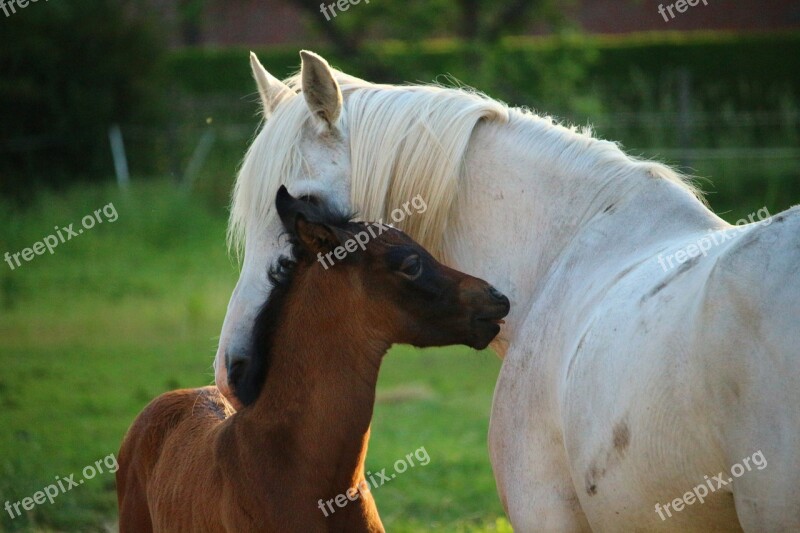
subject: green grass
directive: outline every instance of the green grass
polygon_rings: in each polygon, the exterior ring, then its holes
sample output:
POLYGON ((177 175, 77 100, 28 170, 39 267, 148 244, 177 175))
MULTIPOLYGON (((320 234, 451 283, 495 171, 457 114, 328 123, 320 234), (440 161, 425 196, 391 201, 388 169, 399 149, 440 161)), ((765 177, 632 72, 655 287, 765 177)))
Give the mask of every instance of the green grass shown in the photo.
MULTIPOLYGON (((55 480, 75 473, 118 450, 122 436, 134 417, 150 399, 171 388, 207 385, 213 381, 211 366, 222 318, 238 272, 224 251, 225 216, 166 184, 137 184, 126 196, 112 188, 98 187, 45 195, 23 214, 0 204, 0 254, 19 251, 51 233, 56 225, 64 227, 112 201, 119 215, 117 222, 101 224, 13 271, 4 263, 0 264, 0 469, 0 505, 30 496, 55 480)), ((485 443, 493 388, 500 362, 491 352, 476 352, 465 349, 417 350, 399 347, 390 353, 383 367, 368 459, 370 471, 392 470, 395 461, 424 446, 431 462, 414 467, 373 492, 385 524, 390 531, 510 531, 497 496, 485 443)), ((103 531, 116 526, 116 504, 113 474, 102 474, 13 520, 0 508, 0 531, 103 531)))
MULTIPOLYGON (((53 482, 56 476, 65 477, 117 451, 124 432, 137 414, 150 399, 167 390, 210 384, 217 336, 238 271, 225 252, 225 214, 168 184, 138 182, 126 195, 111 187, 93 187, 43 195, 23 212, 0 203, 0 254, 18 251, 111 202, 116 208, 119 220, 101 224, 13 271, 0 262, 0 503, 20 501, 53 482)), ((374 492, 385 525, 392 532, 452 531, 457 532, 510 531, 498 499, 487 452, 486 439, 493 388, 501 362, 490 352, 476 352, 463 348, 420 350, 400 346, 388 355, 382 370, 367 467, 370 471, 393 470, 394 462, 424 446, 431 462, 411 468, 374 492)), ((0 531, 104 531, 115 528, 116 506, 113 474, 103 474, 14 520, 0 508, 0 531)), ((735 174, 736 167, 720 162, 704 174, 717 177, 709 202, 730 221, 767 205, 773 214, 797 201, 798 194, 764 171, 765 180, 746 180, 735 174)))

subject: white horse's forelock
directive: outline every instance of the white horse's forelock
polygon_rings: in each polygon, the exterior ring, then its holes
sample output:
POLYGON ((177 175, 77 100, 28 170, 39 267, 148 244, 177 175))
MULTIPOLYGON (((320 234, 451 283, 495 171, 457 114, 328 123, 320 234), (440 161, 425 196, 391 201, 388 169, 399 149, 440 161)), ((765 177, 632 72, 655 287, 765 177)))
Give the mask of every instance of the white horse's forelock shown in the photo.
POLYGON ((229 250, 241 259, 244 249, 245 239, 249 230, 257 231, 259 227, 267 225, 270 216, 274 216, 273 204, 274 198, 281 183, 291 181, 291 177, 300 171, 302 163, 302 157, 299 148, 302 125, 310 115, 301 98, 291 97, 289 101, 279 106, 248 148, 234 186, 227 236, 229 250), (276 158, 275 154, 284 154, 276 158))
MULTIPOLYGON (((348 135, 351 152, 351 202, 361 219, 390 221, 390 213, 419 194, 428 207, 424 217, 406 217, 398 225, 436 255, 441 253, 441 240, 457 190, 463 160, 473 128, 482 119, 504 121, 508 120, 508 107, 475 92, 432 86, 397 86, 377 85, 334 71, 346 101, 339 124, 348 135)), ((299 147, 303 125, 311 117, 303 98, 296 95, 278 106, 248 150, 237 178, 234 190, 228 232, 229 248, 240 256, 248 232, 264 230, 276 215, 271 206, 280 183, 290 184, 302 174, 303 159, 299 147)), ((285 81, 295 91, 299 90, 300 76, 294 76, 285 81)))
MULTIPOLYGON (((349 136, 351 167, 351 203, 361 219, 390 221, 391 211, 419 194, 428 206, 425 216, 406 217, 397 225, 439 258, 444 260, 442 240, 456 196, 465 154, 474 128, 482 119, 524 128, 520 139, 544 154, 561 168, 573 169, 576 179, 590 171, 597 178, 598 171, 613 179, 646 171, 650 176, 675 182, 697 197, 702 197, 687 177, 660 163, 632 158, 623 152, 616 143, 595 139, 588 128, 581 129, 564 127, 549 117, 543 117, 526 110, 513 108, 467 88, 449 88, 437 85, 413 85, 401 86, 373 84, 334 70, 334 74, 341 88, 345 102, 339 125, 349 136)), ((240 258, 246 237, 250 231, 264 232, 276 215, 272 206, 279 184, 290 184, 302 174, 303 162, 300 146, 303 125, 311 116, 300 92, 300 76, 296 75, 284 81, 295 93, 278 106, 247 151, 234 188, 228 231, 228 246, 240 258)))

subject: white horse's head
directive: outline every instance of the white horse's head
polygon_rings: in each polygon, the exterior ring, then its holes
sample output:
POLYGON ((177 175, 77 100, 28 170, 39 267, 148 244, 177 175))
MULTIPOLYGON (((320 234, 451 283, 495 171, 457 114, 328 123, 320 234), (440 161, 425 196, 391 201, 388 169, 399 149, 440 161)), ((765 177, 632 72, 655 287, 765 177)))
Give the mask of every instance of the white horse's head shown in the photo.
POLYGON ((216 384, 233 401, 227 374, 232 365, 249 363, 253 320, 271 290, 266 276, 267 268, 288 248, 281 238, 281 225, 273 207, 275 194, 282 183, 294 197, 327 204, 339 211, 357 210, 364 220, 392 222, 441 260, 446 258, 443 239, 458 190, 466 150, 475 125, 482 119, 504 121, 509 117, 506 106, 470 91, 430 86, 396 86, 372 84, 332 69, 322 57, 303 51, 301 73, 283 82, 270 75, 252 54, 251 63, 262 101, 266 123, 245 156, 235 187, 229 230, 229 243, 244 256, 241 274, 228 306, 215 363, 216 384), (426 211, 398 221, 392 214, 418 196, 426 203, 426 211))
POLYGON ((271 288, 267 278, 267 269, 288 247, 281 237, 281 226, 271 200, 281 184, 286 184, 292 195, 313 202, 325 202, 341 212, 350 211, 349 158, 342 116, 342 93, 330 67, 324 59, 311 52, 303 51, 301 74, 288 85, 268 73, 253 53, 249 58, 262 102, 265 124, 248 151, 239 174, 234 192, 229 229, 229 244, 243 257, 241 274, 229 303, 214 364, 216 384, 227 397, 233 399, 228 382, 228 370, 234 365, 247 364, 250 356, 252 323, 260 307, 266 300, 271 288))

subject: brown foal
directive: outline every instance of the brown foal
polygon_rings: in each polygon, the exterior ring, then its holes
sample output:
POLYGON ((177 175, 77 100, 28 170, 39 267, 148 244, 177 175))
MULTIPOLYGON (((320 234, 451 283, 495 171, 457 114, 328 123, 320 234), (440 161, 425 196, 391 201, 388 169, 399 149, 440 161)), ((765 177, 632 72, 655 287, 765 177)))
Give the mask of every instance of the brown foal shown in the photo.
POLYGON ((499 323, 509 310, 508 299, 483 281, 441 265, 404 233, 388 227, 351 222, 348 218, 292 196, 282 186, 275 206, 290 238, 294 259, 282 258, 268 276, 275 287, 254 323, 255 355, 250 367, 232 368, 230 379, 244 408, 235 412, 215 387, 168 392, 153 400, 135 420, 121 445, 117 483, 121 533, 228 531, 233 532, 276 531, 384 531, 371 492, 358 492, 356 498, 327 516, 317 505, 364 484, 364 466, 379 368, 384 355, 393 343, 405 343, 420 347, 463 344, 484 349, 499 331, 499 323), (329 267, 316 259, 342 245, 348 253, 329 267), (357 240, 365 245, 356 247, 346 243, 357 240))

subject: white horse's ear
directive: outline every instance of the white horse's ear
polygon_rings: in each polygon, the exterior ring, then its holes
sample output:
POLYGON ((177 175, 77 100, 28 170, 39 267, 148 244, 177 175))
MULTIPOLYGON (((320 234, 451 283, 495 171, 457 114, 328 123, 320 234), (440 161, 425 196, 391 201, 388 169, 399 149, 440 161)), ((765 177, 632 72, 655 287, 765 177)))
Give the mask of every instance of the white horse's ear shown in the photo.
POLYGON ((254 52, 250 52, 250 62, 252 70, 262 101, 264 115, 267 117, 273 112, 276 106, 286 95, 291 94, 291 89, 285 84, 270 74, 263 66, 258 59, 254 52))
POLYGON ((334 129, 342 109, 342 94, 339 86, 327 61, 315 53, 304 50, 300 52, 302 61, 301 76, 302 91, 307 104, 313 116, 323 123, 330 130, 334 129))

